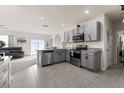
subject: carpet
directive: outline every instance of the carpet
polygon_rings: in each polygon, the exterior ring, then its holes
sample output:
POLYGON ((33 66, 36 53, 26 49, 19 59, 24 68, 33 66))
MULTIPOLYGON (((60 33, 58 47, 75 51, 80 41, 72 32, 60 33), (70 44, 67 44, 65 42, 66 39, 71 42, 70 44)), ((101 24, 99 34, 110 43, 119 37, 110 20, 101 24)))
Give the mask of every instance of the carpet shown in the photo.
POLYGON ((35 55, 31 55, 33 56, 26 56, 26 57, 14 60, 11 61, 11 69, 12 75, 22 71, 31 66, 36 64, 37 58, 37 56, 35 55))

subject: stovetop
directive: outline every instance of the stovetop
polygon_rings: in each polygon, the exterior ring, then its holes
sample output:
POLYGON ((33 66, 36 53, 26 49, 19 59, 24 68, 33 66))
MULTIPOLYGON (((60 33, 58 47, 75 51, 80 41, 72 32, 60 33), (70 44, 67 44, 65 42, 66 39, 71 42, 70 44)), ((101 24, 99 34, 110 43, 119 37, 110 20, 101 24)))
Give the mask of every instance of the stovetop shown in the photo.
POLYGON ((74 49, 70 49, 73 50, 77 51, 80 50, 87 50, 87 48, 76 48, 74 49))

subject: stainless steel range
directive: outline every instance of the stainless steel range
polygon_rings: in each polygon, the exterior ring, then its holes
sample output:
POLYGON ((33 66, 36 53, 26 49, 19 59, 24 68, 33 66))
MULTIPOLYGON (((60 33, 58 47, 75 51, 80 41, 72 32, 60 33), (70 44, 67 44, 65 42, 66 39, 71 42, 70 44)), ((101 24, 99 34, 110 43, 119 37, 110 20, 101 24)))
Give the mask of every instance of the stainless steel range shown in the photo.
POLYGON ((87 50, 87 45, 83 45, 76 47, 76 48, 71 50, 70 55, 70 62, 71 64, 76 66, 79 67, 80 67, 81 63, 81 50, 87 50))
POLYGON ((81 59, 81 54, 80 50, 71 50, 70 54, 71 52, 70 57, 70 63, 76 66, 80 67, 81 59))

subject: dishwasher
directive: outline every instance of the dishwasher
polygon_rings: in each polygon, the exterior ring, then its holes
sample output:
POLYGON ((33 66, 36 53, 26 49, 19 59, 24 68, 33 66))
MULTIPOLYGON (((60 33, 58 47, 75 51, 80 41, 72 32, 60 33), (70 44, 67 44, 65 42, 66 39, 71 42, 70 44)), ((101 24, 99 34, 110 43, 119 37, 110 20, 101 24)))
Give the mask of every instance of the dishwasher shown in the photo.
POLYGON ((42 60, 41 65, 44 66, 49 65, 53 63, 53 50, 48 50, 46 51, 42 51, 42 60))

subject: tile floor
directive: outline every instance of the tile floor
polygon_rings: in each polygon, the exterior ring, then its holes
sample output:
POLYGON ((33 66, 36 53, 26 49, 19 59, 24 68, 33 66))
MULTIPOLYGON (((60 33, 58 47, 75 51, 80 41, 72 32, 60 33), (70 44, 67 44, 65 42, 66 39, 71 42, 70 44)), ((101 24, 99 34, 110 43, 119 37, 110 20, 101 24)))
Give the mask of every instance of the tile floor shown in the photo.
POLYGON ((109 69, 105 72, 97 72, 99 73, 92 72, 88 70, 81 68, 76 67, 68 63, 59 63, 54 65, 43 67, 39 67, 36 65, 34 65, 18 73, 13 75, 12 78, 12 88, 111 88, 118 87, 116 88, 123 87, 124 87, 124 69, 116 67, 116 66, 109 69))

